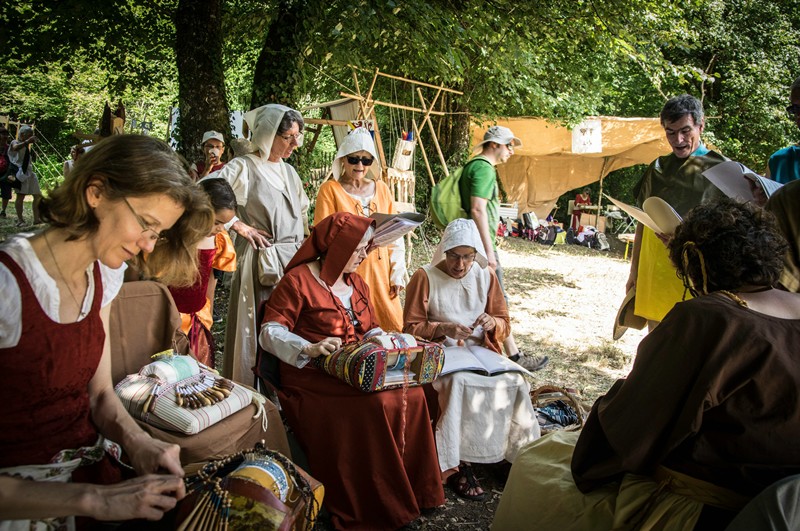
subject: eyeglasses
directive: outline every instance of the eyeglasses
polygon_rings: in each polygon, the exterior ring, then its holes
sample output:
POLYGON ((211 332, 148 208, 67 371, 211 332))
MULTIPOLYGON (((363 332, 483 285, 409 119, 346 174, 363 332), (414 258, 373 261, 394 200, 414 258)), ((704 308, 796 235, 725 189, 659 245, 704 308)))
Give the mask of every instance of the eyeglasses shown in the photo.
POLYGON ((160 233, 157 232, 145 222, 143 218, 137 214, 127 199, 123 197, 123 201, 135 218, 142 229, 141 235, 146 235, 150 240, 159 243, 164 242, 168 239, 160 233))
POLYGON ((786 111, 789 115, 791 117, 797 117, 800 113, 800 104, 792 104, 786 107, 786 111))
POLYGON ((347 156, 346 158, 348 163, 352 165, 356 165, 360 162, 365 166, 371 166, 374 160, 374 159, 369 157, 365 157, 347 156))
POLYGON ((279 135, 278 136, 288 143, 292 141, 293 140, 297 143, 299 144, 302 140, 304 136, 304 133, 300 132, 300 133, 293 134, 279 135))
POLYGON ((474 261, 476 256, 475 252, 469 254, 463 255, 450 251, 446 251, 445 254, 447 259, 455 262, 462 261, 466 263, 470 263, 474 261))

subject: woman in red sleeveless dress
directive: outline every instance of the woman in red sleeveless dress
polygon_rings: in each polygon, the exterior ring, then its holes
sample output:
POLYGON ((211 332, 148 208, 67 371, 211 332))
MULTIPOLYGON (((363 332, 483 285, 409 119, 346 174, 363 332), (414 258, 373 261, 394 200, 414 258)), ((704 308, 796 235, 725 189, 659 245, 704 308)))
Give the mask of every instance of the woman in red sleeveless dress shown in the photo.
POLYGON ((0 427, 0 520, 27 520, 65 529, 74 528, 74 516, 99 520, 158 519, 184 495, 179 447, 150 438, 127 413, 113 390, 106 336, 109 304, 121 285, 125 261, 139 262, 139 267, 173 284, 191 284, 196 273, 194 250, 201 236, 209 232, 213 215, 204 193, 189 178, 176 155, 165 143, 143 135, 120 135, 101 141, 76 166, 70 178, 42 201, 41 216, 50 224, 42 233, 15 236, 0 247, 0 280, 5 296, 0 302, 0 357, 4 365, 0 377, 0 399, 5 404, 0 427), (121 483, 121 469, 107 455, 120 445, 138 477, 121 483), (145 264, 138 255, 143 251, 151 254, 145 264))

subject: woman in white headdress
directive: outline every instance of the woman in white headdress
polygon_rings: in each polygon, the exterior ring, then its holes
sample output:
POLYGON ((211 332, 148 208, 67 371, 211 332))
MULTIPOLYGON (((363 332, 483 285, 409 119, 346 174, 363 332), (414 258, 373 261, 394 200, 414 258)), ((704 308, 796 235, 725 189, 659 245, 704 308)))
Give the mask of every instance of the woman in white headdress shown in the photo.
MULTIPOLYGON (((502 357, 502 342, 510 334, 509 314, 497 277, 488 264, 478 230, 473 219, 456 219, 448 225, 430 263, 417 270, 409 281, 404 310, 404 332, 430 340, 442 341, 445 345, 446 369, 448 356, 461 346, 474 347, 488 359, 520 369, 502 357)), ((471 500, 482 500, 485 496, 470 467, 470 463, 494 463, 504 460, 512 462, 521 448, 539 437, 540 429, 529 397, 530 387, 520 372, 500 372, 491 377, 464 370, 442 375, 432 384, 438 395, 439 413, 435 435, 442 477, 459 497, 471 500)))
MULTIPOLYGON (((342 141, 333 164, 333 178, 323 183, 317 195, 314 220, 315 225, 324 218, 336 212, 346 212, 368 217, 375 212, 393 215, 396 211, 390 188, 379 179, 380 171, 372 135, 367 129, 360 127, 350 132, 342 141)), ((405 287, 407 279, 404 241, 400 238, 390 246, 378 248, 369 254, 356 271, 366 282, 370 290, 370 297, 375 309, 378 323, 385 331, 401 331, 403 322, 399 293, 405 287)))
POLYGON ((269 297, 287 265, 308 233, 307 213, 309 201, 296 170, 284 161, 302 143, 304 122, 300 112, 282 105, 270 104, 249 111, 244 118, 252 134, 251 143, 256 152, 232 159, 218 172, 213 173, 206 178, 223 178, 230 183, 236 196, 238 217, 231 227, 238 234, 235 243, 238 264, 232 280, 227 322, 223 374, 241 383, 253 384, 252 368, 255 364, 258 332, 257 313, 261 303, 269 297))

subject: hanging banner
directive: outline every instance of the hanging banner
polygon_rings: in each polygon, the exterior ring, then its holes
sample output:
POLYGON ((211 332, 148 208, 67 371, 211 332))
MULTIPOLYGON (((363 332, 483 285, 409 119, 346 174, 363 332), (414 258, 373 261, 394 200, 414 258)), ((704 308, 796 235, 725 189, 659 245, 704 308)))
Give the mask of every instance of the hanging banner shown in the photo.
POLYGON ((601 120, 597 119, 586 119, 572 129, 572 153, 577 154, 602 153, 602 135, 601 120))

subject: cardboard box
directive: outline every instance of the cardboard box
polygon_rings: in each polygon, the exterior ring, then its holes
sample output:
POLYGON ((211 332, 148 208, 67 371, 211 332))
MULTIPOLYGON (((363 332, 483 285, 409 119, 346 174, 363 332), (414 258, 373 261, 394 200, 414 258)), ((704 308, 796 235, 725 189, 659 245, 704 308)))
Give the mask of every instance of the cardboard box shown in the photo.
POLYGON ((603 216, 587 213, 582 213, 580 219, 580 225, 585 226, 589 225, 594 226, 597 230, 601 232, 605 232, 606 226, 606 221, 605 216, 603 216))

